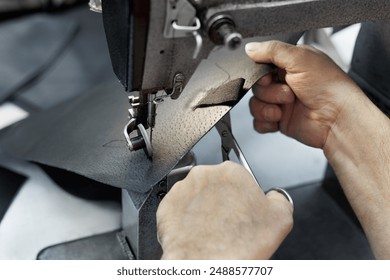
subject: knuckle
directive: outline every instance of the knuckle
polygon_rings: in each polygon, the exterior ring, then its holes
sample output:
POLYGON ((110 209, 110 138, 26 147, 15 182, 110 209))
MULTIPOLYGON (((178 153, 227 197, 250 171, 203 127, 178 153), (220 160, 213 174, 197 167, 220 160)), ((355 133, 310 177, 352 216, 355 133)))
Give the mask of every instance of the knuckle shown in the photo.
POLYGON ((274 118, 275 113, 275 109, 273 107, 269 106, 265 107, 264 107, 262 111, 263 118, 268 121, 272 121, 274 118))
POLYGON ((277 102, 280 104, 282 104, 289 103, 293 101, 293 95, 291 89, 288 85, 284 84, 282 84, 279 89, 278 94, 275 95, 275 98, 277 98, 277 102))
POLYGON ((199 165, 195 166, 194 166, 189 173, 187 177, 191 178, 192 177, 196 177, 207 172, 207 169, 204 168, 206 167, 199 165))
POLYGON ((242 166, 232 161, 228 161, 230 160, 226 161, 225 161, 220 164, 219 167, 228 174, 231 174, 232 169, 233 170, 241 167, 242 166))
POLYGON ((281 43, 281 42, 274 40, 270 40, 272 41, 269 41, 268 47, 271 52, 278 52, 282 46, 281 43))
POLYGON ((274 131, 273 126, 273 124, 269 122, 267 122, 255 120, 254 123, 254 129, 258 132, 264 134, 262 133, 266 133, 274 131))
POLYGON ((260 133, 264 133, 263 129, 262 131, 262 126, 260 124, 257 120, 254 120, 253 125, 253 126, 255 130, 256 131, 260 133))

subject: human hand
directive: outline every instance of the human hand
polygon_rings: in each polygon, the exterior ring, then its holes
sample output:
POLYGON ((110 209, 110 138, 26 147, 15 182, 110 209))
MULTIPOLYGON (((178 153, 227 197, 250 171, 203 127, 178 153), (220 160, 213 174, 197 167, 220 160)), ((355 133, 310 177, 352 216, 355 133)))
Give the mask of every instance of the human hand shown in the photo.
POLYGON ((157 211, 157 223, 159 240, 163 250, 163 259, 269 259, 290 231, 293 223, 293 207, 283 195, 274 191, 264 194, 247 171, 240 165, 230 162, 225 162, 216 166, 195 166, 185 179, 176 183, 169 193, 163 199, 157 211))
POLYGON ((256 62, 275 64, 278 68, 275 73, 267 75, 257 82, 253 88, 254 97, 250 99, 250 109, 254 119, 254 128, 261 133, 273 132, 279 130, 286 135, 294 138, 303 143, 316 148, 324 148, 331 127, 337 122, 346 103, 351 101, 351 95, 362 95, 360 88, 325 54, 309 46, 295 46, 276 41, 257 43, 251 43, 246 46, 247 55, 256 62))

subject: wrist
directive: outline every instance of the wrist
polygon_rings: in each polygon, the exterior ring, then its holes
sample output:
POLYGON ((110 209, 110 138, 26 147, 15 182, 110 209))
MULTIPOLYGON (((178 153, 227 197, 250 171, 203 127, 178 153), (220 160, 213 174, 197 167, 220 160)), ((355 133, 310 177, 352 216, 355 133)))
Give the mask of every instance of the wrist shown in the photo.
POLYGON ((185 246, 171 246, 168 248, 163 248, 163 254, 161 258, 163 260, 211 260, 234 259, 245 259, 249 260, 262 259, 269 259, 275 251, 275 249, 272 242, 261 242, 257 244, 254 242, 251 247, 246 246, 244 243, 239 246, 232 244, 232 242, 227 242, 222 239, 220 243, 215 239, 213 242, 207 241, 201 243, 188 241, 185 246))
POLYGON ((350 164, 358 168, 366 166, 367 161, 371 160, 378 161, 378 153, 383 154, 390 150, 390 145, 386 145, 385 139, 389 139, 390 135, 390 124, 389 120, 364 94, 360 89, 358 92, 349 92, 350 97, 341 110, 336 120, 331 126, 326 140, 323 149, 325 155, 331 165, 342 166, 350 164))
POLYGON ((390 233, 390 223, 388 219, 390 212, 390 142, 390 121, 367 97, 361 96, 355 100, 352 100, 340 114, 338 119, 331 129, 324 147, 324 152, 330 164, 333 168, 351 205, 363 227, 374 254, 378 258, 390 258, 390 246, 387 238, 390 233))

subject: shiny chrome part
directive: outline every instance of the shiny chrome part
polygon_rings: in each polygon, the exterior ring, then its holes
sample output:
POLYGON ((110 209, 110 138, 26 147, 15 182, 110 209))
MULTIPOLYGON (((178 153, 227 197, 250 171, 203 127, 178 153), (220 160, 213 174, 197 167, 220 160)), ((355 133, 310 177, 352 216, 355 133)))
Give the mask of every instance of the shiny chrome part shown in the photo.
POLYGON ((131 106, 134 107, 134 108, 139 106, 140 104, 140 98, 137 96, 129 96, 128 99, 131 106))
POLYGON ((136 119, 134 118, 130 118, 130 119, 126 125, 125 126, 123 131, 125 138, 127 144, 130 151, 134 151, 134 148, 131 140, 130 137, 131 132, 134 131, 136 122, 136 119))
POLYGON ((94 12, 101 13, 102 13, 102 5, 101 0, 90 0, 89 3, 90 10, 94 12))
POLYGON ((173 81, 172 90, 171 94, 170 95, 172 99, 177 99, 181 94, 184 88, 185 76, 181 73, 177 73, 174 77, 173 81))
POLYGON ((128 98, 130 106, 129 111, 128 109, 129 114, 129 118, 136 118, 137 116, 137 112, 138 108, 140 105, 140 100, 138 96, 129 96, 128 98))
POLYGON ((215 126, 221 138, 222 146, 221 144, 223 161, 230 160, 229 156, 232 151, 234 152, 238 160, 245 168, 251 175, 256 183, 261 188, 245 157, 240 148, 232 133, 231 126, 230 115, 228 112, 215 126))
POLYGON ((203 45, 203 41, 202 37, 199 32, 201 28, 201 24, 200 20, 196 16, 196 10, 191 3, 187 0, 168 0, 167 3, 166 17, 165 21, 164 36, 166 38, 182 38, 189 37, 193 36, 196 44, 195 49, 193 55, 193 59, 197 58, 201 50, 203 45))
POLYGON ((155 123, 157 104, 154 102, 156 97, 156 93, 150 93, 152 94, 148 94, 148 112, 147 123, 148 127, 153 128, 155 125, 155 123))
POLYGON ((294 203, 291 197, 286 190, 285 190, 281 188, 272 188, 268 190, 267 193, 271 191, 275 191, 283 195, 289 202, 292 206, 294 209, 294 203))
MULTIPOLYGON (((147 121, 147 125, 149 128, 149 138, 148 140, 151 144, 152 138, 152 131, 155 125, 156 117, 157 104, 155 101, 156 97, 156 93, 151 93, 149 94, 148 95, 148 110, 147 121)), ((146 153, 149 154, 149 153, 150 152, 146 153)))
POLYGON ((221 14, 216 16, 215 16, 210 19, 207 24, 207 28, 210 39, 217 45, 223 45, 228 48, 232 50, 236 49, 241 45, 242 41, 242 35, 236 31, 236 26, 234 22, 232 17, 228 15, 221 14))
POLYGON ((124 132, 125 139, 128 147, 131 152, 136 151, 142 149, 144 149, 146 155, 150 158, 153 156, 153 151, 150 139, 150 134, 149 136, 145 128, 142 124, 139 124, 136 129, 138 135, 131 138, 130 136, 131 134, 135 129, 135 125, 136 121, 133 117, 126 125, 123 132, 124 132))
MULTIPOLYGON (((153 100, 150 100, 148 110, 149 114, 148 119, 148 124, 150 127, 150 134, 147 133, 145 127, 141 124, 137 124, 138 107, 140 106, 140 98, 137 96, 129 96, 128 99, 129 99, 130 107, 128 110, 129 114, 129 121, 125 126, 123 131, 126 142, 128 147, 131 152, 143 149, 148 157, 151 158, 153 154, 153 151, 151 143, 151 138, 152 128, 154 124, 155 118, 155 110, 150 112, 151 108, 149 108, 156 105, 150 105, 151 102, 153 104, 153 100), (133 137, 130 135, 136 130, 137 135, 133 137)), ((149 98, 152 99, 155 97, 155 94, 151 94, 149 98)))
POLYGON ((196 17, 195 18, 195 25, 191 26, 184 26, 178 25, 176 21, 172 22, 172 27, 175 31, 179 31, 188 33, 193 35, 196 43, 195 48, 193 55, 193 59, 197 58, 200 52, 203 45, 203 39, 201 35, 200 36, 199 31, 201 28, 201 24, 200 20, 196 17))
POLYGON ((137 129, 140 134, 140 137, 141 135, 145 144, 145 146, 143 147, 146 154, 149 158, 152 158, 153 154, 153 152, 150 135, 147 134, 146 130, 142 124, 139 124, 137 129))
POLYGON ((196 46, 193 54, 193 59, 196 59, 198 56, 202 48, 203 44, 203 39, 201 35, 200 35, 198 31, 194 31, 193 34, 194 37, 196 42, 196 46))
POLYGON ((238 49, 242 42, 242 35, 237 32, 233 32, 224 36, 224 45, 228 47, 229 49, 233 50, 238 49))
POLYGON ((200 30, 201 26, 200 20, 196 17, 194 19, 194 25, 189 26, 185 26, 179 25, 178 26, 177 21, 173 21, 172 24, 172 28, 176 31, 183 31, 187 33, 191 34, 191 32, 198 31, 200 30))
MULTIPOLYGON (((179 38, 188 37, 192 36, 191 32, 194 31, 192 26, 195 22, 196 14, 196 10, 188 0, 168 0, 167 3, 165 23, 164 32, 164 37, 169 38, 179 38), (190 30, 187 29, 190 28, 190 30)), ((200 21, 199 23, 199 28, 196 30, 199 30, 200 26, 200 21)))

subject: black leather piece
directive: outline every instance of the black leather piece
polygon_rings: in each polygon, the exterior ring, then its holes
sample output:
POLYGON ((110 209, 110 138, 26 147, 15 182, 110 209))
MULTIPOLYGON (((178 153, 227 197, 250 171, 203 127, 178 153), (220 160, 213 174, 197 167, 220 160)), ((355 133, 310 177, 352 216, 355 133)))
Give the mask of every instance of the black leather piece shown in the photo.
POLYGON ((69 20, 57 18, 49 16, 38 15, 3 23, 0 27, 0 103, 20 93, 24 89, 38 79, 56 60, 73 38, 77 29, 77 25, 69 20))
POLYGON ((119 231, 115 231, 68 242, 62 244, 54 245, 44 249, 38 254, 37 259, 42 260, 129 260, 128 256, 125 253, 119 242, 118 237, 119 231))
POLYGON ((13 199, 26 179, 26 177, 15 173, 4 168, 0 166, 0 223, 8 208, 11 203, 12 203, 13 199))
POLYGON ((107 201, 107 200, 121 202, 121 190, 117 188, 113 188, 112 186, 89 179, 81 175, 71 172, 66 172, 62 169, 46 165, 39 166, 45 171, 48 176, 59 186, 69 193, 76 196, 81 198, 90 200, 107 201))
POLYGON ((294 202, 294 226, 292 231, 287 237, 273 257, 273 259, 294 260, 352 260, 361 259, 365 260, 374 258, 367 240, 362 229, 355 224, 350 218, 325 191, 321 186, 322 182, 302 186, 288 190, 294 202))
MULTIPOLYGON (((128 105, 118 82, 110 83, 66 104, 37 115, 10 129, 8 135, 2 143, 6 150, 20 157, 43 164, 64 169, 87 177, 99 182, 137 192, 144 193, 168 174, 178 162, 216 123, 219 119, 231 109, 231 105, 220 105, 196 108, 197 104, 209 95, 222 95, 216 99, 223 102, 225 93, 217 89, 233 81, 242 79, 246 80, 239 92, 245 92, 261 77, 270 71, 272 67, 255 63, 248 58, 243 49, 233 53, 227 50, 219 49, 210 54, 209 59, 202 62, 178 100, 167 99, 157 107, 157 117, 152 142, 154 153, 152 160, 148 159, 143 151, 129 152, 123 139, 122 131, 127 118, 126 113, 128 105)), ((295 42, 299 36, 279 36, 285 41, 295 42)), ((226 94, 226 98, 230 101, 232 94, 226 94)), ((231 89, 237 90, 237 86, 231 89)))
POLYGON ((356 44, 351 64, 350 75, 359 85, 373 102, 384 112, 390 116, 390 53, 389 49, 390 43, 390 23, 363 23, 356 44))

